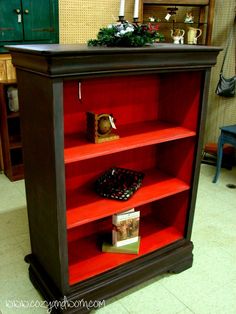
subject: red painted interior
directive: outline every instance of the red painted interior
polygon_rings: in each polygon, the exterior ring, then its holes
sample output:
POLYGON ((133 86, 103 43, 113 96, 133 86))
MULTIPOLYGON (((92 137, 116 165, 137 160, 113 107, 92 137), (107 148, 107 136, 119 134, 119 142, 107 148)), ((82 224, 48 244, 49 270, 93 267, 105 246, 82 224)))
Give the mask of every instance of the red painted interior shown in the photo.
POLYGON ((110 232, 111 228, 111 217, 110 217, 75 228, 68 231, 69 249, 69 281, 71 285, 100 273, 121 265, 125 263, 183 238, 184 236, 184 225, 188 200, 188 192, 183 192, 171 197, 164 199, 160 202, 154 202, 136 209, 141 211, 140 228, 141 241, 139 255, 127 254, 102 253, 101 248, 102 242, 110 232), (167 219, 165 211, 170 212, 170 218, 167 219))
POLYGON ((68 228, 72 228, 78 225, 110 215, 114 213, 147 203, 189 189, 192 171, 192 162, 194 155, 194 138, 179 140, 158 145, 154 145, 110 155, 86 160, 76 163, 66 164, 66 171, 67 201, 67 222, 68 228), (108 200, 101 197, 94 192, 94 182, 100 175, 112 166, 122 167, 142 171, 146 174, 143 180, 143 185, 127 202, 120 202, 112 200, 108 200), (173 155, 178 148, 185 147, 178 152, 178 157, 174 157, 176 162, 173 162, 173 155), (162 159, 162 153, 166 157, 162 159))
POLYGON ((64 105, 65 165, 69 259, 69 283, 73 284, 127 262, 142 255, 167 245, 184 237, 184 227, 186 223, 189 199, 189 188, 191 184, 196 145, 197 123, 199 114, 201 97, 201 72, 192 72, 116 77, 81 80, 81 99, 79 99, 78 80, 64 81, 64 105), (111 215, 133 207, 141 210, 141 246, 139 255, 102 253, 100 245, 105 233, 111 233, 111 215), (144 184, 128 201, 124 202, 104 199, 97 195, 93 189, 94 182, 104 171, 113 166, 122 167, 145 172, 144 184), (86 138, 86 111, 92 111, 98 113, 112 113, 116 120, 117 132, 120 136, 120 140, 99 144, 89 143, 86 138))

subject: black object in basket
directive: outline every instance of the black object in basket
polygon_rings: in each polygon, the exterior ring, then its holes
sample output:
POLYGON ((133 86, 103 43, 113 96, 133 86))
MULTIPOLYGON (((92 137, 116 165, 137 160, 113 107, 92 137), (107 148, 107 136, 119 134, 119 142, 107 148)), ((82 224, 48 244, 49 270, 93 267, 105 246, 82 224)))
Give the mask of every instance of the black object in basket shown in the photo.
POLYGON ((118 168, 114 167, 105 172, 95 183, 95 189, 98 194, 104 197, 123 201, 128 200, 134 193, 136 191, 140 188, 144 175, 144 173, 131 170, 123 168, 118 168))

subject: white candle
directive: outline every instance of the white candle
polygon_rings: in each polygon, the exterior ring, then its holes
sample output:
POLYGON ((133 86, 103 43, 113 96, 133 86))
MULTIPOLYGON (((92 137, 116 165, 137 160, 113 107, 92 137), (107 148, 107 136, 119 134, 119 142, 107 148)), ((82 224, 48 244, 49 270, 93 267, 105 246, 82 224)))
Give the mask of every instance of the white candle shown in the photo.
POLYGON ((132 17, 137 18, 138 18, 139 12, 139 0, 135 0, 134 7, 134 16, 132 17))
POLYGON ((120 16, 124 16, 125 6, 125 0, 121 0, 120 3, 119 17, 120 16))

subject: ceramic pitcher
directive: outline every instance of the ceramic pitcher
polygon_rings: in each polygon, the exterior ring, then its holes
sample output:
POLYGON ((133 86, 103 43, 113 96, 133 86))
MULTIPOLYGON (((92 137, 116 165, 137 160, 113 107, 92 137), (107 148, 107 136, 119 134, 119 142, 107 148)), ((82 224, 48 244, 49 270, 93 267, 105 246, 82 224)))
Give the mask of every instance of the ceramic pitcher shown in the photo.
POLYGON ((173 40, 173 43, 176 44, 183 44, 184 42, 184 37, 185 31, 182 29, 175 29, 174 32, 171 28, 171 36, 173 40))
POLYGON ((188 44, 197 44, 197 39, 201 36, 202 32, 202 30, 198 28, 189 27, 188 34, 187 33, 187 38, 188 44))

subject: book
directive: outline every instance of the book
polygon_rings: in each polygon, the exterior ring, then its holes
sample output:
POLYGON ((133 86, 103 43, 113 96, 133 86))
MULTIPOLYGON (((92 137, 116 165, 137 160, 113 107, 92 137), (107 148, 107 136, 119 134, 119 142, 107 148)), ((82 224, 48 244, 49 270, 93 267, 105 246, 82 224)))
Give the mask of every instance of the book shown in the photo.
POLYGON ((102 250, 103 252, 116 253, 136 254, 140 253, 139 252, 140 244, 140 237, 138 237, 138 241, 125 245, 119 247, 115 246, 108 242, 103 242, 102 246, 102 250))
POLYGON ((132 243, 133 243, 138 241, 139 233, 139 227, 140 211, 136 211, 132 209, 125 212, 119 213, 112 216, 112 222, 113 226, 112 235, 112 245, 118 247, 132 243))

